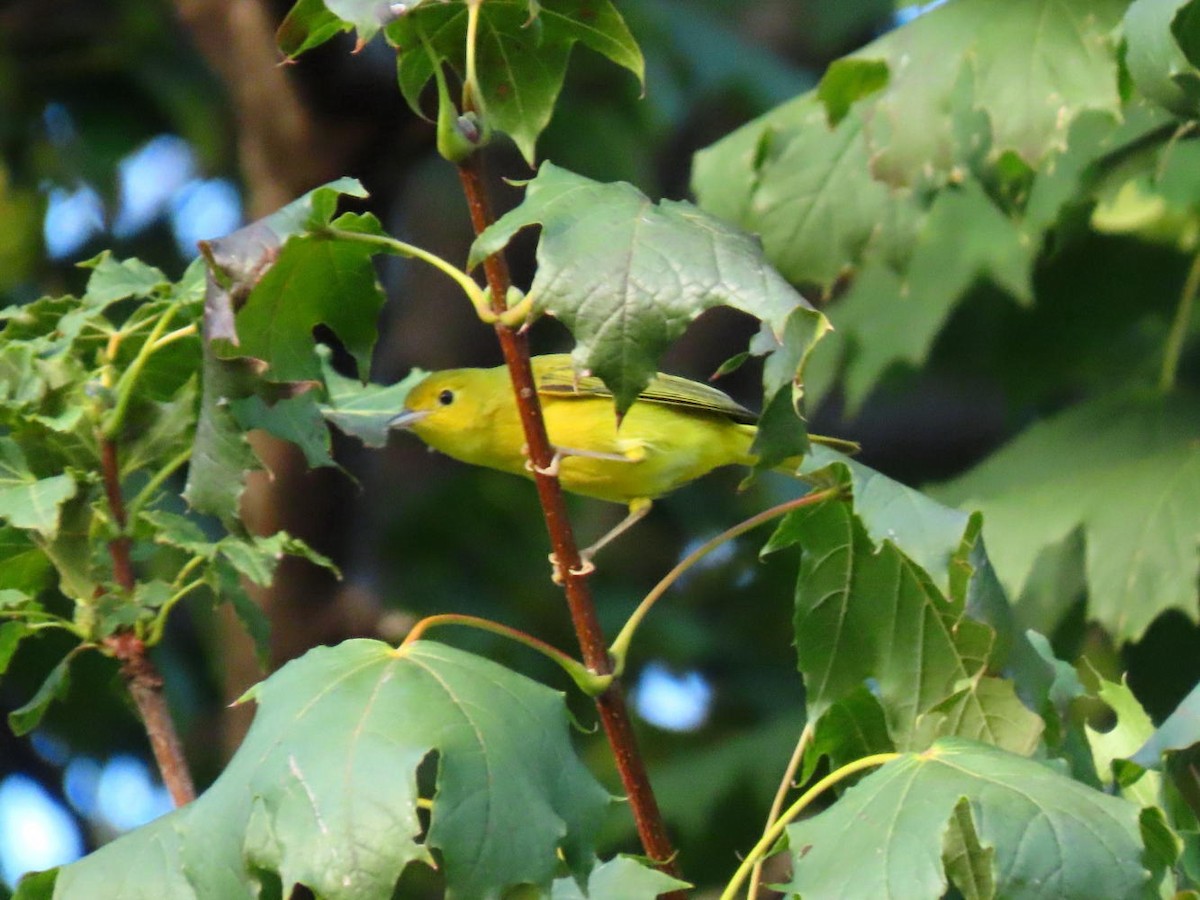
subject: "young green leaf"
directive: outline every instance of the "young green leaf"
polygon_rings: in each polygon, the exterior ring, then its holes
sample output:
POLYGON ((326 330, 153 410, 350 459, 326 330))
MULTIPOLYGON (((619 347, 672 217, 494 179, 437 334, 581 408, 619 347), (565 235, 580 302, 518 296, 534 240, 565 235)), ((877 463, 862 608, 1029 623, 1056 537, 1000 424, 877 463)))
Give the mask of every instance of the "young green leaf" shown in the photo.
POLYGON ((214 785, 192 804, 124 836, 57 873, 56 895, 195 898, 257 895, 266 871, 278 876, 285 897, 300 883, 328 900, 361 900, 390 896, 403 869, 412 862, 432 863, 431 848, 438 849, 449 896, 496 897, 518 883, 549 888, 563 860, 579 878, 590 870, 599 826, 611 799, 573 754, 563 696, 490 662, 438 644, 419 642, 399 650, 375 641, 352 640, 333 648, 319 648, 288 664, 248 694, 260 705, 247 739, 214 785), (429 757, 437 758, 437 778, 427 834, 419 816, 417 770, 429 757))
POLYGON ((1148 740, 1155 729, 1152 721, 1124 680, 1120 684, 1100 677, 1097 697, 1112 710, 1116 720, 1110 729, 1101 731, 1085 725, 1088 742, 1091 747, 1096 770, 1106 788, 1119 791, 1122 795, 1143 807, 1154 806, 1160 802, 1161 777, 1155 772, 1142 773, 1140 768, 1125 763, 1126 769, 1136 769, 1134 783, 1126 784, 1120 776, 1120 766, 1148 740))
POLYGON ((388 440, 390 423, 403 408, 405 398, 411 388, 429 373, 416 368, 401 381, 391 385, 365 384, 356 379, 343 376, 332 367, 329 353, 323 352, 321 356, 327 402, 320 405, 321 415, 344 433, 357 438, 370 448, 383 448, 388 440))
MULTIPOLYGON (((1149 874, 1143 866, 1137 806, 1080 784, 1044 764, 962 739, 948 738, 921 754, 907 754, 861 780, 828 810, 787 829, 794 875, 784 890, 804 896, 882 897, 887 896, 940 897, 948 887, 946 870, 947 830, 965 797, 975 839, 957 845, 976 848, 972 868, 989 862, 985 878, 995 884, 996 897, 1018 896, 1048 900, 1132 900, 1151 896, 1149 874)), ((962 863, 954 863, 959 888, 964 888, 962 863)))
POLYGON ((168 291, 172 283, 160 270, 135 258, 116 260, 109 251, 105 251, 92 259, 79 264, 83 268, 92 269, 82 305, 102 308, 112 303, 131 297, 146 297, 168 291))
POLYGON ((68 654, 60 660, 43 681, 33 697, 19 708, 9 713, 8 724, 13 733, 18 736, 25 735, 37 727, 52 702, 65 694, 69 686, 69 667, 72 657, 68 654))
POLYGON ((31 471, 25 456, 18 444, 9 437, 0 437, 0 518, 15 527, 36 531, 44 538, 53 539, 58 532, 61 505, 76 494, 78 486, 73 476, 66 473, 40 478, 31 471))
POLYGON ((482 233, 472 247, 468 265, 474 266, 507 244, 517 231, 538 223, 542 230, 537 252, 538 270, 530 290, 536 314, 552 314, 569 328, 578 342, 573 355, 576 364, 601 378, 614 393, 619 411, 625 411, 655 373, 660 353, 708 308, 723 304, 761 318, 781 341, 790 315, 798 308, 809 308, 813 317, 820 315, 764 261, 758 242, 684 202, 665 201, 656 205, 629 183, 600 184, 545 162, 526 190, 525 200, 482 233))
MULTIPOLYGON (((611 0, 490 0, 480 5, 475 64, 482 103, 478 111, 492 128, 510 135, 531 167, 534 163, 537 139, 551 119, 573 46, 580 42, 644 80, 644 62, 640 49, 611 0)), ((466 2, 456 1, 447 3, 425 3, 413 8, 387 26, 386 35, 397 51, 399 88, 414 111, 421 115, 420 98, 425 85, 434 77, 435 68, 449 64, 463 80, 467 75, 467 44, 468 18, 466 2)))
MULTIPOLYGON (((21 640, 31 633, 26 624, 18 620, 0 622, 0 676, 5 672, 21 640)), ((0 594, 20 594, 20 592, 2 591, 0 594)), ((0 598, 0 609, 4 608, 4 601, 0 598)))

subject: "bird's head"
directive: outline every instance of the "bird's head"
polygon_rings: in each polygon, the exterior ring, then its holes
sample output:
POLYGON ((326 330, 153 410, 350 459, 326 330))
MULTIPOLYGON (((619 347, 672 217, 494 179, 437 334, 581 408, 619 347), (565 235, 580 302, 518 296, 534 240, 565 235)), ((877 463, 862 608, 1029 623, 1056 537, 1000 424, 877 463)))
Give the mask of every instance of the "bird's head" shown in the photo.
POLYGON ((390 421, 391 426, 411 430, 432 447, 455 456, 461 455, 453 452, 472 440, 474 433, 485 427, 489 412, 495 401, 494 388, 508 389, 506 382, 491 386, 488 369, 455 369, 431 373, 408 393, 403 411, 390 421))

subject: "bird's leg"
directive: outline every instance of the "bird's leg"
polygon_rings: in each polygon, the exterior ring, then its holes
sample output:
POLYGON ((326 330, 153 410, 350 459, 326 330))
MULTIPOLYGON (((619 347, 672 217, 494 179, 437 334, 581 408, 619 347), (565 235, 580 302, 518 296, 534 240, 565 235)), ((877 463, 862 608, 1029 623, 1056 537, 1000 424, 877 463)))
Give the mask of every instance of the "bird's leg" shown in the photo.
POLYGON ((585 565, 590 565, 592 559, 600 549, 607 545, 633 526, 648 514, 652 506, 652 500, 648 498, 637 498, 629 503, 628 512, 625 518, 596 541, 580 552, 580 556, 585 565))
MULTIPOLYGON (((620 462, 639 462, 640 456, 636 458, 618 453, 611 453, 600 451, 594 451, 575 448, 556 446, 550 464, 545 467, 540 467, 534 464, 528 455, 524 466, 529 471, 544 475, 558 476, 562 459, 569 456, 573 456, 620 462)), ((527 445, 523 449, 527 456, 528 451, 527 445)))
MULTIPOLYGON (((643 446, 632 447, 624 453, 597 451, 559 446, 555 446, 553 457, 549 465, 545 467, 536 466, 528 456, 528 446, 524 445, 521 450, 527 455, 525 466, 528 471, 558 477, 563 458, 573 456, 618 462, 634 463, 644 460, 646 452, 643 446)), ((636 523, 648 513, 652 503, 651 499, 639 498, 629 503, 629 512, 624 520, 591 545, 580 552, 581 563, 579 567, 570 569, 569 573, 576 576, 588 575, 596 569, 591 559, 598 551, 636 523)), ((549 558, 552 568, 552 581, 560 586, 563 582, 563 571, 555 553, 550 553, 549 558)))
MULTIPOLYGON (((592 559, 599 551, 637 523, 648 514, 654 502, 648 498, 638 498, 630 502, 626 517, 592 544, 580 551, 581 563, 579 567, 570 569, 569 573, 576 576, 588 575, 596 569, 592 559)), ((552 581, 560 586, 563 582, 563 572, 555 553, 550 553, 549 558, 552 568, 552 581)))

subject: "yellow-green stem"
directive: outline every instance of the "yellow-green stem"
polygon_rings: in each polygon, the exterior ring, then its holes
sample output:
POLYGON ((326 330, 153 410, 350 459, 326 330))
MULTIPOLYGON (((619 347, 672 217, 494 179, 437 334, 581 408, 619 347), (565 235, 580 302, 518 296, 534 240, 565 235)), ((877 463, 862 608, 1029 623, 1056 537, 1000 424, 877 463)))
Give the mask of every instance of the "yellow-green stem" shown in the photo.
POLYGON ((1159 385, 1162 391, 1167 392, 1174 388, 1180 358, 1189 328, 1196 296, 1200 289, 1200 252, 1193 257, 1182 291, 1174 319, 1167 337, 1159 385))
POLYGON ((631 615, 611 645, 609 651, 613 661, 615 675, 620 676, 633 637, 642 621, 656 602, 684 573, 719 546, 764 523, 796 509, 823 502, 838 495, 840 488, 831 488, 811 493, 768 509, 732 527, 706 542, 678 563, 647 595, 631 615))
POLYGON ((127 506, 127 513, 130 523, 143 506, 153 498, 156 491, 171 475, 190 460, 193 449, 189 446, 174 457, 158 470, 127 506))
POLYGON ((750 871, 760 858, 764 858, 782 834, 784 829, 817 797, 830 787, 858 772, 871 767, 883 765, 900 757, 899 753, 884 753, 864 757, 846 765, 820 780, 807 791, 769 828, 743 861, 721 895, 719 900, 733 900, 750 871))
POLYGON ((198 334, 199 329, 195 323, 182 327, 162 336, 153 342, 152 349, 156 351, 161 348, 177 340, 190 336, 198 334))
POLYGON ((330 228, 326 232, 329 236, 340 240, 355 241, 379 246, 398 255, 418 259, 436 268, 454 280, 466 294, 480 318, 489 323, 494 322, 497 318, 492 312, 485 292, 469 275, 436 255, 418 247, 388 236, 351 232, 330 228))
POLYGON ((482 111, 482 93, 479 89, 476 68, 476 55, 480 0, 467 0, 468 19, 467 23, 465 75, 463 89, 463 110, 482 111))
POLYGON ((132 362, 119 378, 115 387, 116 401, 103 426, 103 436, 111 441, 117 435, 123 423, 123 419, 134 392, 134 388, 144 366, 156 349, 155 343, 174 317, 177 308, 173 306, 167 308, 161 315, 132 362))
POLYGON ((197 578, 180 589, 166 601, 162 604, 150 626, 145 642, 149 646, 153 646, 160 642, 167 618, 174 606, 192 591, 205 584, 205 578, 197 578))
MULTIPOLYGON (((764 826, 764 833, 772 828, 779 818, 788 792, 798 785, 794 784, 795 775, 803 759, 805 751, 813 735, 812 721, 806 722, 782 777, 764 826)), ((755 863, 751 872, 746 894, 747 900, 752 900, 756 897, 761 880, 763 866, 766 861, 765 857, 759 857, 755 863)))
POLYGON ((402 641, 401 648, 418 640, 430 628, 445 625, 459 625, 489 632, 511 639, 538 652, 562 668, 583 691, 590 696, 596 696, 604 691, 612 681, 612 675, 601 676, 591 672, 579 662, 556 648, 526 633, 490 620, 463 614, 438 614, 418 621, 402 641))

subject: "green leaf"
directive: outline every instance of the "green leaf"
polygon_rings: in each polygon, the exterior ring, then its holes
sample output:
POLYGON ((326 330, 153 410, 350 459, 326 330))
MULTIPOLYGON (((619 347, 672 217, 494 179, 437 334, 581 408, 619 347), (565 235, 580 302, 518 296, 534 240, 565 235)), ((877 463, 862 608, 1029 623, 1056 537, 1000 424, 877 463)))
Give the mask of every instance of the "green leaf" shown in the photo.
POLYGON ((290 535, 284 531, 279 531, 269 536, 253 536, 246 538, 231 536, 224 538, 216 544, 217 551, 229 561, 239 573, 254 583, 264 587, 272 583, 275 571, 284 554, 303 557, 313 563, 336 572, 337 568, 329 559, 313 550, 303 541, 290 535))
POLYGON ((389 424, 404 407, 404 400, 410 389, 429 373, 416 368, 401 381, 391 385, 364 384, 356 379, 343 376, 332 367, 329 352, 321 354, 327 402, 320 405, 321 415, 344 433, 357 438, 367 447, 378 449, 388 444, 389 424))
POLYGON ((835 324, 852 350, 846 363, 846 393, 849 406, 856 409, 882 375, 896 362, 920 366, 956 305, 976 281, 987 279, 1026 304, 1032 300, 1031 267, 1037 247, 986 195, 977 182, 969 181, 959 188, 947 188, 937 195, 914 246, 911 259, 903 276, 877 262, 864 269, 836 308, 835 324))
POLYGON ((1138 750, 1127 758, 1146 769, 1160 769, 1162 757, 1166 752, 1184 750, 1200 742, 1200 685, 1196 685, 1162 724, 1152 733, 1138 750))
POLYGON ((502 249, 519 230, 536 223, 543 227, 537 250, 538 268, 531 289, 536 314, 548 314, 562 320, 578 341, 573 356, 576 365, 600 377, 614 393, 619 411, 627 409, 656 371, 659 354, 698 316, 712 306, 727 305, 763 319, 780 341, 791 312, 810 305, 764 261, 758 243, 684 202, 664 201, 657 206, 629 183, 601 184, 546 163, 527 187, 524 201, 482 233, 471 248, 469 266, 502 249))
POLYGON ((946 836, 943 852, 943 862, 945 873, 966 900, 989 900, 995 896, 994 861, 994 850, 980 844, 971 814, 969 802, 963 797, 956 805, 946 836))
POLYGON ((32 530, 49 539, 53 539, 58 531, 61 505, 76 494, 77 486, 74 478, 66 473, 39 479, 31 470, 19 446, 9 437, 0 437, 0 519, 5 519, 14 527, 32 530))
POLYGON ((310 468, 336 465, 331 455, 331 442, 329 432, 316 401, 309 391, 268 404, 258 395, 242 398, 231 402, 230 407, 238 424, 247 431, 260 429, 298 446, 310 468))
MULTIPOLYGON (((293 58, 306 51, 322 44, 339 34, 353 30, 354 22, 336 15, 323 0, 297 0, 287 14, 277 30, 276 39, 278 46, 287 57, 293 58)), ((378 19, 367 22, 366 29, 378 28, 378 19)), ((360 41, 365 44, 365 39, 360 35, 360 41)), ((379 4, 371 4, 377 8, 379 4)))
POLYGON ((878 753, 892 752, 896 749, 889 734, 883 708, 878 700, 865 685, 861 685, 828 707, 817 723, 797 783, 805 783, 811 779, 821 761, 827 760, 832 770, 861 758, 878 753))
MULTIPOLYGON (((1125 7, 1119 0, 1014 0, 997 7, 988 0, 957 0, 920 16, 841 61, 826 92, 840 103, 852 100, 841 84, 841 72, 870 72, 869 87, 883 79, 879 64, 887 66, 887 85, 858 99, 832 130, 815 91, 788 102, 697 155, 693 183, 701 206, 763 236, 768 255, 792 281, 828 284, 864 248, 870 229, 893 230, 880 210, 893 202, 885 186, 906 189, 961 180, 980 147, 962 141, 963 131, 978 132, 974 120, 983 115, 989 161, 1012 150, 1034 168, 1063 145, 1073 118, 1090 109, 1118 114, 1117 61, 1111 33, 1125 7), (815 252, 793 238, 804 229, 827 246, 844 248, 832 257, 815 252), (812 171, 797 172, 799 159, 812 171)), ((922 199, 904 192, 893 197, 898 205, 920 211, 922 199)), ((912 220, 911 211, 896 221, 912 220)))
POLYGON ((164 581, 156 579, 146 582, 138 582, 132 597, 120 592, 109 591, 97 598, 91 609, 93 623, 89 632, 99 638, 106 637, 119 630, 131 628, 138 624, 150 621, 156 612, 174 593, 172 586, 164 581))
POLYGON ((25 735, 37 727, 53 700, 64 696, 69 686, 69 666, 72 656, 67 654, 58 662, 45 679, 32 698, 21 707, 9 713, 8 724, 13 733, 19 736, 25 735))
MULTIPOLYGON (((616 7, 608 0, 491 0, 480 5, 476 55, 477 75, 487 124, 511 137, 528 163, 534 165, 536 141, 552 117, 573 45, 580 42, 644 80, 644 62, 641 51, 616 7)), ((385 33, 398 52, 398 78, 402 94, 419 115, 422 89, 434 76, 434 67, 448 64, 465 80, 466 70, 467 15, 465 2, 421 4, 390 24, 385 33)))
POLYGON ((787 829, 795 874, 785 890, 806 897, 941 897, 947 889, 944 837, 962 799, 966 799, 978 851, 985 847, 991 854, 990 878, 994 880, 996 896, 1069 900, 1148 898, 1148 872, 1143 868, 1137 806, 1075 782, 1040 763, 961 739, 945 739, 923 754, 906 754, 861 780, 828 810, 787 829))
POLYGON ((580 878, 592 866, 594 837, 611 799, 573 754, 563 696, 478 657, 424 641, 398 650, 376 641, 352 640, 334 648, 318 648, 285 666, 249 693, 260 707, 245 741, 213 786, 192 804, 127 835, 59 871, 56 893, 67 897, 182 898, 258 896, 263 872, 278 873, 284 897, 301 883, 323 898, 365 900, 390 896, 403 869, 412 862, 432 863, 429 848, 438 848, 449 897, 495 897, 518 883, 549 887, 563 859, 580 878), (418 813, 417 770, 432 753, 437 757, 437 780, 427 835, 418 813))
MULTIPOLYGON (((299 381, 320 378, 320 369, 312 329, 326 324, 342 341, 357 361, 360 374, 366 374, 376 336, 375 323, 384 300, 370 257, 382 250, 375 245, 328 237, 319 233, 291 237, 283 246, 273 264, 261 277, 236 315, 238 354, 258 358, 267 363, 266 376, 275 381, 299 381)), ((346 214, 327 224, 342 230, 366 234, 383 234, 373 216, 346 214)))
POLYGON ((146 401, 132 403, 125 419, 125 424, 118 442, 122 451, 120 459, 122 475, 153 468, 176 456, 192 444, 197 418, 198 392, 195 375, 186 381, 173 398, 166 402, 146 401))
POLYGON ((818 85, 816 95, 825 108, 830 126, 836 126, 846 115, 853 104, 859 100, 886 87, 890 74, 888 65, 882 61, 847 58, 836 60, 830 64, 818 85))
POLYGON ((163 292, 170 288, 171 282, 161 271, 135 258, 124 260, 115 260, 109 251, 105 251, 92 259, 81 263, 80 267, 93 269, 82 301, 84 306, 104 307, 114 302, 132 297, 144 297, 163 292))
POLYGON ((240 531, 240 497, 245 488, 245 473, 261 467, 229 405, 229 398, 245 396, 251 389, 246 383, 253 377, 254 367, 245 360, 221 360, 206 340, 201 382, 202 388, 201 406, 183 499, 196 511, 217 516, 228 529, 240 531))
POLYGON ((787 124, 767 120, 760 129, 739 131, 725 141, 695 155, 693 185, 700 207, 761 236, 765 254, 793 284, 815 284, 826 290, 861 256, 881 225, 892 220, 897 203, 888 186, 869 176, 869 151, 862 137, 863 120, 854 112, 841 119, 832 131, 828 129, 826 110, 814 92, 782 106, 776 112, 787 124))
MULTIPOLYGON (((0 622, 0 676, 5 672, 22 639, 32 633, 28 628, 25 623, 19 620, 0 622)), ((4 607, 4 603, 0 601, 0 608, 4 607)))
POLYGON ((1036 424, 974 470, 938 489, 937 496, 963 507, 982 510, 990 557, 1011 594, 1021 592, 1039 552, 1080 528, 1084 536, 1090 617, 1102 623, 1118 641, 1137 640, 1152 620, 1168 609, 1177 608, 1195 618, 1200 560, 1196 544, 1200 533, 1200 452, 1193 423, 1200 420, 1200 398, 1183 392, 1165 396, 1152 391, 1127 391, 1084 402, 1051 419, 1036 424))
POLYGON ((1177 115, 1195 118, 1200 112, 1200 37, 1196 36, 1200 22, 1200 3, 1195 0, 1136 0, 1129 7, 1123 21, 1126 49, 1125 62, 1134 84, 1142 94, 1177 115))
POLYGON ((1147 772, 1131 784, 1126 784, 1114 767, 1114 762, 1123 761, 1135 753, 1150 737, 1155 729, 1152 721, 1125 682, 1118 683, 1099 678, 1098 696, 1113 712, 1116 721, 1110 729, 1102 732, 1085 725, 1088 741, 1092 749, 1095 766, 1106 788, 1122 788, 1121 794, 1143 807, 1156 806, 1160 800, 1161 779, 1156 773, 1147 772))
POLYGON ((620 856, 605 862, 592 870, 587 879, 586 890, 581 890, 574 878, 559 878, 554 881, 549 894, 550 900, 654 900, 660 894, 675 890, 690 888, 690 884, 651 868, 643 862, 628 856, 620 856))
POLYGON ((267 671, 271 661, 272 648, 270 638, 270 621, 261 606, 250 597, 242 587, 231 564, 222 559, 208 573, 208 579, 214 595, 227 601, 254 644, 256 661, 263 672, 267 671))
POLYGON ((204 346, 201 410, 185 496, 195 510, 218 516, 230 530, 238 530, 238 505, 247 471, 259 467, 230 403, 257 394, 268 405, 311 389, 321 373, 311 329, 326 323, 340 336, 358 363, 360 373, 366 371, 376 335, 374 323, 383 300, 370 261, 373 245, 329 236, 330 227, 358 233, 379 234, 378 223, 371 216, 346 215, 333 219, 340 196, 364 197, 365 192, 356 180, 342 179, 316 189, 274 213, 224 238, 200 244, 210 267, 205 303, 204 346))
POLYGON ((30 539, 24 530, 3 524, 0 528, 0 588, 34 593, 48 585, 52 567, 46 556, 30 539))
MULTIPOLYGON (((953 570, 965 564, 971 542, 960 533, 959 548, 942 568, 952 592, 944 594, 923 568, 897 546, 898 536, 875 543, 857 512, 857 504, 883 504, 891 515, 901 515, 906 494, 885 479, 874 482, 877 495, 869 500, 833 500, 790 513, 779 526, 764 552, 799 543, 803 550, 796 594, 795 632, 798 663, 805 680, 810 721, 818 721, 833 704, 850 696, 870 678, 885 714, 891 739, 898 749, 923 748, 941 734, 961 734, 1021 752, 1031 752, 1042 730, 1042 720, 1017 701, 1012 684, 986 674, 996 635, 987 625, 967 616, 968 578, 958 577, 953 570)), ((836 462, 825 477, 842 480, 848 496, 853 481, 849 467, 836 462)), ((899 525, 892 534, 920 533, 919 527, 899 525)))

